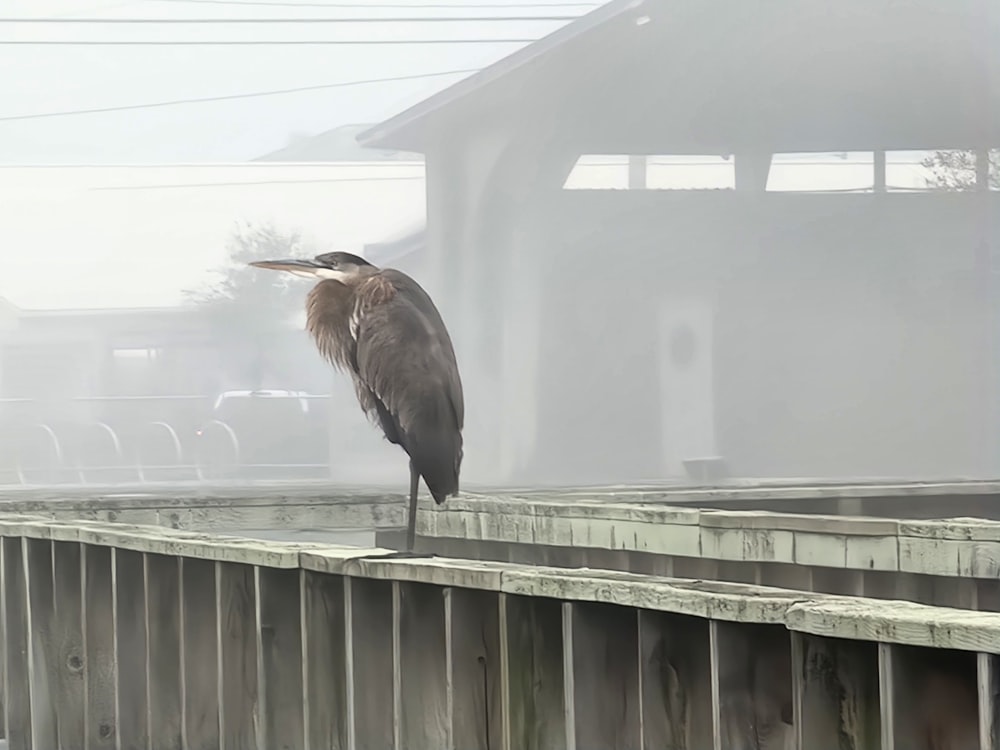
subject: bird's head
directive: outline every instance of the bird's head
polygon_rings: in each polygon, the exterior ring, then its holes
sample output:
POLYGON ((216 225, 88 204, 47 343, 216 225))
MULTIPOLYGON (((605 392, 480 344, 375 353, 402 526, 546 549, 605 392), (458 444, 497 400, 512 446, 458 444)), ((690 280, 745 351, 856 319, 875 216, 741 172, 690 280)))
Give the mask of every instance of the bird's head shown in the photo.
POLYGON ((255 267, 288 272, 305 278, 330 279, 345 282, 356 279, 378 269, 359 256, 344 252, 337 251, 319 255, 312 259, 285 259, 256 261, 248 264, 255 267))

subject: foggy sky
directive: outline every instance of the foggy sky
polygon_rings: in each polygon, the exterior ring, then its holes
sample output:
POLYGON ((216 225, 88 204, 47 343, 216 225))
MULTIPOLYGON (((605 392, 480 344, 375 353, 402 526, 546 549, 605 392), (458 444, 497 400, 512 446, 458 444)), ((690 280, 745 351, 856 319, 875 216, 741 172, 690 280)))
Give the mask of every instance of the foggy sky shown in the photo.
MULTIPOLYGON (((58 111, 240 93, 382 77, 482 67, 508 55, 525 44, 496 44, 325 46, 190 46, 142 47, 0 45, 0 69, 14 74, 0 76, 0 118, 58 111)), ((367 85, 259 98, 119 112, 0 122, 0 163, 26 164, 147 163, 248 160, 283 146, 292 133, 317 133, 343 124, 379 121, 462 79, 463 75, 367 85)), ((454 23, 247 26, 46 24, 0 23, 0 39, 209 39, 470 38, 537 38, 558 28, 566 22, 497 22, 476 24, 454 23)), ((393 0, 397 4, 412 4, 415 8, 338 8, 245 6, 164 0, 105 2, 81 0, 4 0, 0 14, 5 17, 166 18, 241 18, 388 16, 581 14, 593 6, 567 3, 564 8, 474 8, 487 1, 434 0, 457 10, 418 8, 430 0, 393 0)), ((493 0, 493 5, 516 4, 516 0, 493 0)))

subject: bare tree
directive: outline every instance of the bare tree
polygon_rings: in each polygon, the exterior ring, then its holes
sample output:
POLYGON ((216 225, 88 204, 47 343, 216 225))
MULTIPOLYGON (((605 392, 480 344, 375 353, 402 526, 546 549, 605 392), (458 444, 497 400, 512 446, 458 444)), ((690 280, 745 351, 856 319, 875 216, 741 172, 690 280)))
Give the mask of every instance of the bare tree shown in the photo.
POLYGON ((293 319, 302 312, 302 290, 291 288, 292 277, 283 278, 277 274, 262 274, 247 266, 249 261, 272 257, 312 256, 318 252, 296 232, 282 231, 270 224, 257 226, 247 223, 236 228, 229 240, 227 263, 216 271, 218 279, 197 289, 184 291, 185 297, 204 310, 209 328, 226 372, 232 380, 248 388, 261 388, 268 373, 281 377, 289 359, 280 342, 287 342, 288 338, 277 335, 293 326, 293 319))

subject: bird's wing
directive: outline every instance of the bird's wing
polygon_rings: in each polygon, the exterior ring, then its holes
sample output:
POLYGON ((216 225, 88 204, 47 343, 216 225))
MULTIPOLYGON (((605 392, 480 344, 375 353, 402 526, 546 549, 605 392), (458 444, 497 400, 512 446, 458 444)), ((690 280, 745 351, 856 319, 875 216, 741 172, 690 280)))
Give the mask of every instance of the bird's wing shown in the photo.
POLYGON ((449 420, 457 430, 463 429, 464 407, 461 384, 450 339, 437 311, 426 294, 412 279, 398 272, 383 271, 381 280, 364 283, 390 283, 394 293, 373 299, 364 289, 359 289, 359 302, 352 330, 356 332, 358 373, 360 377, 393 418, 398 430, 405 434, 416 424, 421 413, 436 406, 427 399, 428 391, 446 394, 449 420), (417 376, 412 378, 399 377, 405 369, 417 376))
POLYGON ((432 334, 444 360, 449 366, 445 368, 447 390, 452 407, 457 429, 462 430, 464 426, 464 401, 462 384, 452 342, 446 326, 437 308, 428 294, 416 281, 404 273, 395 269, 385 269, 381 273, 399 292, 404 299, 408 301, 424 320, 426 328, 432 334))

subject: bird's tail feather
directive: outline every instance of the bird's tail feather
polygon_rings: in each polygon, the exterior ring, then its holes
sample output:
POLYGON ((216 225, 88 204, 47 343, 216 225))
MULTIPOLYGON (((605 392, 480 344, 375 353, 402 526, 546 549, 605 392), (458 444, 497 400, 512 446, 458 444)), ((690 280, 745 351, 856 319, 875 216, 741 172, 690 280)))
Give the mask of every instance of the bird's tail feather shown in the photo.
POLYGON ((452 433, 439 435, 436 440, 428 440, 425 436, 420 442, 421 447, 416 449, 411 456, 418 471, 423 478, 435 501, 439 505, 445 502, 447 497, 457 495, 459 491, 459 478, 462 455, 462 439, 460 434, 452 433))

